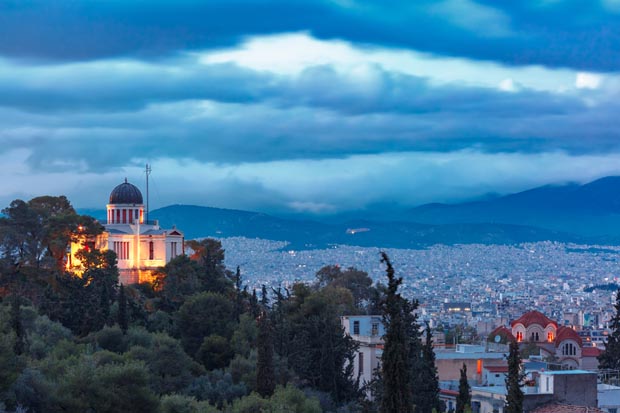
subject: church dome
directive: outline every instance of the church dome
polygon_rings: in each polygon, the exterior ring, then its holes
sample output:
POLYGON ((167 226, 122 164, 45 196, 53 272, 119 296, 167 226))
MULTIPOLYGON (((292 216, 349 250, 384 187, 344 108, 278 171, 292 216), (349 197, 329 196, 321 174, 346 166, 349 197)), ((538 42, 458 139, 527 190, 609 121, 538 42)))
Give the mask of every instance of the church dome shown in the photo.
POLYGON ((143 204, 143 198, 141 193, 139 189, 134 185, 127 182, 125 178, 125 182, 115 187, 112 191, 109 198, 109 204, 143 204))
POLYGON ((580 347, 584 346, 581 338, 577 332, 571 328, 563 326, 560 326, 557 331, 556 342, 556 347, 559 347, 562 341, 570 339, 576 342, 580 347))
POLYGON ((543 314, 537 311, 533 310, 528 312, 524 314, 518 319, 510 323, 513 328, 517 324, 522 324, 526 328, 534 324, 541 326, 544 330, 548 325, 552 325, 557 328, 557 323, 548 318, 543 314))

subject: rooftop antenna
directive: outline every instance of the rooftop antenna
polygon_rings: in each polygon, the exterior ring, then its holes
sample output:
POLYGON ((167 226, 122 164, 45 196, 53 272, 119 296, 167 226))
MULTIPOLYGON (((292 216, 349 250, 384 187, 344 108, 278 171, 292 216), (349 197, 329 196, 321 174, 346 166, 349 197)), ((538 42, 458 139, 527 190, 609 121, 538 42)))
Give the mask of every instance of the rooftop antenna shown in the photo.
POLYGON ((149 216, 149 176, 152 170, 151 166, 147 163, 146 166, 145 170, 146 176, 146 220, 148 224, 149 216))

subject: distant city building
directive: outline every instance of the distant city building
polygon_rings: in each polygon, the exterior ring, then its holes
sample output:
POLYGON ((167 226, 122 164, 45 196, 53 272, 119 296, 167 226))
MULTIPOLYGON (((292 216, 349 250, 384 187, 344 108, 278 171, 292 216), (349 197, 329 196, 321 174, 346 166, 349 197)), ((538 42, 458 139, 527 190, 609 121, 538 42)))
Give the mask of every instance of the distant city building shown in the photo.
POLYGON ((107 207, 107 222, 104 226, 106 230, 94 240, 83 240, 71 244, 66 266, 70 269, 80 270, 81 263, 76 256, 77 252, 84 247, 105 250, 113 250, 117 255, 120 283, 125 284, 151 282, 154 270, 165 265, 172 259, 179 255, 184 254, 184 234, 176 228, 168 229, 160 228, 158 221, 145 221, 145 210, 142 194, 138 188, 126 180, 111 191, 107 207))
POLYGON ((467 302, 447 302, 449 303, 444 303, 444 310, 448 312, 470 313, 472 311, 471 307, 471 303, 467 302))

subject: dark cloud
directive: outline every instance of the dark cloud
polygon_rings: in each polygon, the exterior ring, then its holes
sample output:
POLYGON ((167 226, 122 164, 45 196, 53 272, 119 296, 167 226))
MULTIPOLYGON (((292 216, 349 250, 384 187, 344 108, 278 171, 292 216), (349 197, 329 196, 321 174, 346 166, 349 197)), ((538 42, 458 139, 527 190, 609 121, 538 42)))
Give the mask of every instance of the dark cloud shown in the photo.
POLYGON ((620 42, 620 10, 610 1, 537 1, 499 2, 490 0, 398 1, 358 0, 345 1, 309 0, 266 1, 240 0, 216 1, 145 1, 141 0, 88 2, 55 0, 9 0, 0 3, 0 54, 20 58, 78 60, 117 56, 138 56, 155 58, 190 49, 207 49, 235 44, 244 36, 306 30, 323 39, 339 38, 362 43, 415 49, 439 54, 497 61, 511 65, 535 64, 601 71, 617 71, 620 67, 617 46, 620 42))

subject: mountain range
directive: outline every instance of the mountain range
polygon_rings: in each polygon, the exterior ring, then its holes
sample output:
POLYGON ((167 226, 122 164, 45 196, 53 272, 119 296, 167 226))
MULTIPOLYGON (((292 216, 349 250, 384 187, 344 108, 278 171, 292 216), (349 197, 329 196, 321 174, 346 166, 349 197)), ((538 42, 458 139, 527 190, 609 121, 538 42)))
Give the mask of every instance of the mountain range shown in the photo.
MULTIPOLYGON (((463 244, 472 243, 495 244, 513 244, 548 240, 552 241, 600 244, 620 244, 620 177, 606 177, 587 184, 550 185, 508 195, 478 201, 453 204, 434 203, 407 209, 383 211, 380 207, 363 212, 363 218, 359 219, 360 213, 340 215, 340 219, 296 216, 279 217, 256 212, 188 205, 173 205, 151 211, 150 218, 159 220, 163 227, 176 226, 183 231, 188 239, 210 236, 221 237, 238 236, 288 241, 295 249, 318 248, 338 244, 395 248, 420 248, 435 244, 463 244)), ((99 218, 105 216, 105 211, 79 210, 99 218)))

